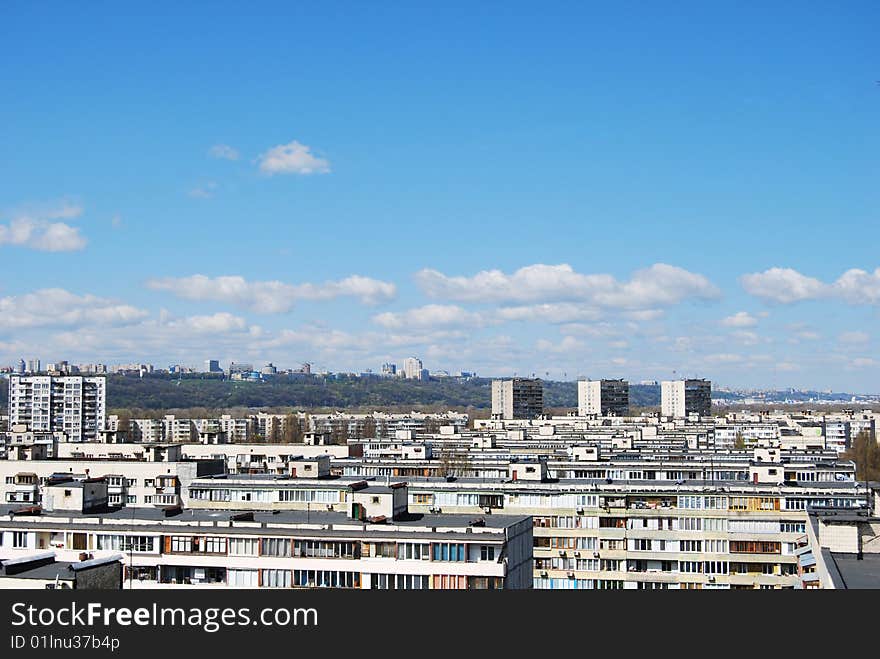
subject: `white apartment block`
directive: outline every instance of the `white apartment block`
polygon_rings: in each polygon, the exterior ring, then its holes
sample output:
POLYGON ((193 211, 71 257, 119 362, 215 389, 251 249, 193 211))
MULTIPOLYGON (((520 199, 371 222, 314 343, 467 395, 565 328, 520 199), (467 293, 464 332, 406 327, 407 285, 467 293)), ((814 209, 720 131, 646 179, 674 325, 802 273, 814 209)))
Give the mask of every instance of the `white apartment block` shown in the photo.
POLYGON ((503 380, 492 380, 492 408, 491 413, 493 419, 534 419, 540 417, 543 413, 543 385, 540 379, 522 378, 514 378, 503 380))
POLYGON ((385 589, 527 589, 532 587, 532 523, 527 516, 499 515, 468 517, 408 514, 407 486, 379 486, 362 483, 347 488, 349 503, 344 513, 318 510, 236 514, 221 510, 205 511, 158 510, 114 511, 87 510, 71 505, 51 511, 16 511, 0 507, 0 560, 24 556, 37 550, 52 548, 60 558, 79 558, 81 552, 98 559, 124 553, 126 587, 149 588, 312 588, 385 589))
POLYGON ((701 416, 709 416, 711 412, 711 382, 707 380, 688 379, 684 380, 661 381, 661 415, 665 417, 680 418, 685 418, 692 414, 697 414, 701 416))
POLYGON ((606 380, 578 380, 578 415, 582 417, 591 415, 604 416, 629 416, 629 383, 624 380, 606 380))
POLYGON ((34 432, 64 432, 70 442, 96 441, 105 426, 106 408, 106 379, 102 377, 62 376, 14 376, 9 376, 9 400, 10 424, 24 424, 34 432))
POLYGON ((404 360, 403 365, 403 373, 405 378, 410 379, 422 379, 423 373, 423 366, 422 361, 413 357, 411 357, 404 360))

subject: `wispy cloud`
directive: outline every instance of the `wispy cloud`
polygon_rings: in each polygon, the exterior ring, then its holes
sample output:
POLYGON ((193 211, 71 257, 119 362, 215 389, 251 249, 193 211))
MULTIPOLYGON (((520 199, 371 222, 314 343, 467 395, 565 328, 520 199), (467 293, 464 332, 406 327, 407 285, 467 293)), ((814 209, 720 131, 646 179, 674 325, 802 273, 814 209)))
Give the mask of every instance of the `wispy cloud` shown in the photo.
POLYGON ((208 152, 209 156, 216 159, 222 159, 235 161, 238 160, 240 154, 238 150, 226 144, 216 144, 211 147, 208 152))
POLYGON ((758 322, 757 318, 756 318, 746 311, 740 311, 721 320, 721 325, 728 327, 742 328, 755 326, 758 322))
POLYGON ((190 197, 201 199, 213 198, 215 192, 218 188, 218 183, 210 181, 192 188, 188 193, 190 197))
POLYGON ((213 277, 198 274, 187 277, 179 278, 161 278, 149 280, 146 285, 151 289, 168 291, 181 298, 192 300, 225 302, 260 313, 283 313, 291 310, 298 300, 327 300, 343 297, 353 297, 368 305, 376 304, 393 299, 396 294, 395 284, 357 275, 353 275, 338 281, 330 281, 319 284, 310 283, 290 284, 279 281, 249 281, 240 276, 225 276, 213 277))
POLYGON ((262 172, 270 175, 279 174, 295 174, 299 175, 322 174, 331 173, 330 164, 328 160, 312 154, 311 148, 295 140, 287 144, 275 146, 258 157, 259 168, 262 172))

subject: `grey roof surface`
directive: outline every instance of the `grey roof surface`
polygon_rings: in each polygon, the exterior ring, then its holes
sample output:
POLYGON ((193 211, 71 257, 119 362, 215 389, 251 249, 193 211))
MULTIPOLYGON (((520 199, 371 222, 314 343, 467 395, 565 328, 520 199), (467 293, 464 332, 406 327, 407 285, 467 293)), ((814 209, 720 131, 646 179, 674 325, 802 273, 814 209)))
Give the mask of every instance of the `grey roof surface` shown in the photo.
MULTIPOLYGON (((826 557, 830 556, 842 582, 836 586, 848 589, 880 589, 880 554, 870 553, 863 554, 863 559, 859 560, 855 553, 827 552, 826 557)), ((829 565, 829 573, 833 573, 829 565)))
POLYGON ((11 575, 0 574, 0 578, 32 579, 51 580, 55 580, 56 576, 62 580, 71 580, 75 577, 75 573, 70 567, 73 563, 64 561, 60 561, 39 566, 11 575))
MULTIPOLYGON (((484 529, 499 531, 521 522, 530 520, 530 516, 520 515, 414 514, 402 519, 389 520, 383 524, 370 524, 349 518, 345 513, 324 510, 286 510, 274 512, 253 511, 253 519, 234 522, 228 527, 221 527, 222 533, 232 535, 270 535, 308 537, 363 537, 364 529, 371 534, 426 539, 441 539, 482 537, 488 542, 500 540, 498 533, 477 534, 484 529), (482 519, 484 523, 472 533, 471 520, 482 519), (423 531, 427 528, 453 529, 453 531, 423 531), (304 524, 318 528, 303 528, 304 524)), ((215 533, 218 526, 189 526, 178 523, 217 522, 229 522, 233 515, 243 511, 188 509, 179 514, 167 517, 161 508, 125 508, 102 513, 88 514, 67 511, 45 512, 38 516, 27 516, 27 528, 54 528, 71 524, 78 528, 77 521, 82 520, 81 528, 106 532, 136 532, 188 534, 215 533), (115 520, 114 524, 95 524, 100 519, 115 520)), ((16 523, 14 518, 8 523, 2 518, 13 507, 0 505, 0 527, 16 523)))

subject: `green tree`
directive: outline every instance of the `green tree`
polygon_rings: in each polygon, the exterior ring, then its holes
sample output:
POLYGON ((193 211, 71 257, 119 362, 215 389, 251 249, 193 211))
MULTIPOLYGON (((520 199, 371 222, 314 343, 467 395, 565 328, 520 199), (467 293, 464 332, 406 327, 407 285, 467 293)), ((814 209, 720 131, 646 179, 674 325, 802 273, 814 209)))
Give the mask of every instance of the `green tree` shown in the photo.
POLYGON ((856 467, 856 478, 859 480, 880 481, 880 446, 868 431, 862 431, 852 440, 850 448, 842 454, 843 459, 854 461, 856 467))

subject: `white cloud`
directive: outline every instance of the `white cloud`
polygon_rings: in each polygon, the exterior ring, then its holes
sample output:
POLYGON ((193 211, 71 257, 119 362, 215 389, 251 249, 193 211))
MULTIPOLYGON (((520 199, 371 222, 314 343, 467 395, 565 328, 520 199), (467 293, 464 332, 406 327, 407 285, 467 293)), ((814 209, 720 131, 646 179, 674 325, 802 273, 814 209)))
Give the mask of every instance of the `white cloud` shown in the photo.
POLYGON ((239 159, 239 153, 237 149, 225 144, 218 144, 211 147, 208 152, 209 156, 216 159, 235 160, 239 159))
POLYGON ((635 321, 644 322, 658 320, 665 315, 665 311, 661 309, 647 309, 643 310, 631 311, 623 313, 625 317, 635 321))
POLYGON ((311 152, 311 148, 295 140, 287 144, 275 146, 267 151, 258 158, 260 171, 270 175, 277 174, 297 174, 302 175, 331 173, 329 160, 314 156, 311 152))
POLYGON ((172 327, 184 327, 195 332, 204 333, 222 333, 234 331, 243 331, 248 327, 245 319, 226 312, 219 312, 211 315, 199 315, 187 317, 181 320, 171 321, 167 324, 172 327))
POLYGON ((448 276, 436 270, 425 269, 415 274, 418 285, 431 297, 470 302, 538 302, 583 301, 596 306, 624 309, 646 309, 679 303, 689 298, 714 299, 720 295, 719 290, 705 277, 674 266, 659 263, 634 273, 629 281, 623 282, 608 274, 583 274, 577 272, 568 264, 553 265, 537 264, 524 267, 510 274, 497 270, 482 271, 471 277, 461 276, 448 276))
POLYGON ((773 267, 761 273, 746 274, 741 277, 741 283, 746 292, 754 296, 773 302, 784 304, 805 300, 818 298, 825 294, 825 285, 817 279, 805 276, 793 269, 773 267))
POLYGON ((861 331, 847 331, 840 334, 838 338, 839 342, 844 344, 855 345, 864 344, 870 342, 870 336, 868 333, 861 331))
POLYGON ((190 197, 204 199, 212 198, 218 187, 218 183, 210 181, 192 188, 188 193, 190 197))
POLYGON ((722 319, 721 324, 727 327, 738 327, 736 328, 752 327, 758 324, 757 319, 746 311, 741 311, 722 319))
POLYGON ((470 312, 456 305, 440 305, 433 304, 401 312, 388 312, 375 315, 372 319, 375 323, 389 329, 408 328, 427 328, 439 326, 478 326, 483 323, 483 319, 479 313, 470 312))
POLYGON ((17 214, 6 224, 0 224, 0 246, 6 244, 24 247, 42 251, 57 252, 82 250, 88 242, 81 234, 79 228, 58 220, 69 220, 79 217, 83 211, 79 205, 65 204, 52 208, 45 208, 17 214))
POLYGON ((867 358, 862 357, 851 360, 849 367, 858 369, 863 368, 872 368, 878 366, 880 366, 880 362, 872 358, 867 358))
POLYGON ((539 339, 536 343, 536 348, 540 351, 554 353, 564 353, 577 352, 582 350, 587 346, 584 342, 572 336, 566 336, 558 343, 554 343, 545 339, 539 339))
POLYGON ((262 313, 283 313, 291 310, 298 300, 326 300, 342 297, 355 297, 365 304, 372 305, 393 299, 396 294, 395 284, 357 275, 353 275, 338 281, 331 281, 320 284, 307 283, 294 285, 278 281, 252 282, 238 276, 226 276, 212 277, 199 274, 181 278, 161 278, 148 281, 147 286, 154 290, 165 290, 185 299, 203 301, 207 300, 224 302, 262 313))
POLYGON ((602 317, 602 312, 597 309, 574 303, 550 303, 542 304, 502 307, 495 310, 493 315, 500 321, 529 321, 546 322, 554 324, 578 321, 596 321, 602 317))
POLYGON ((788 304, 800 301, 827 298, 837 298, 854 305, 880 305, 880 267, 872 273, 858 269, 851 269, 845 272, 834 282, 826 283, 815 278, 806 276, 793 269, 774 267, 760 273, 745 274, 741 278, 741 282, 746 292, 768 301, 783 304, 788 304))
POLYGON ((704 357, 704 362, 711 364, 733 364, 742 362, 744 359, 742 355, 731 353, 719 353, 715 354, 711 354, 704 357))
POLYGON ((832 286, 834 293, 851 304, 865 304, 876 305, 880 304, 880 268, 876 268, 873 274, 859 269, 851 269, 845 272, 832 286))
POLYGON ((731 337, 743 345, 752 346, 764 343, 772 343, 772 339, 766 337, 762 337, 754 331, 746 330, 738 330, 731 332, 731 337))
POLYGON ((110 300, 91 295, 77 295, 60 288, 38 290, 28 294, 0 298, 0 327, 10 329, 61 326, 86 325, 124 325, 138 322, 148 315, 146 311, 110 300))

